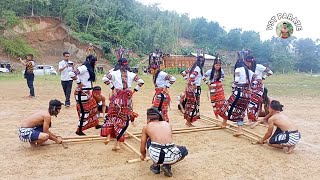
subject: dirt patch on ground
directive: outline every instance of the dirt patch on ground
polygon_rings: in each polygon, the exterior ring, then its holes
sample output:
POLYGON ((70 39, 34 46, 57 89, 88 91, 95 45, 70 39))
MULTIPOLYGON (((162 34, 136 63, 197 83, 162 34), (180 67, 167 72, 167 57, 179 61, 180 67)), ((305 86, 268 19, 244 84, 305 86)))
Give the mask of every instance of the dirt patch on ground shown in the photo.
MULTIPOLYGON (((20 142, 17 134, 17 130, 23 118, 40 109, 47 109, 48 100, 55 98, 64 100, 62 89, 59 80, 54 80, 50 78, 41 81, 36 78, 35 83, 35 92, 37 97, 33 99, 27 99, 22 97, 28 95, 28 90, 24 80, 5 81, 6 86, 0 88, 0 111, 0 137, 1 141, 0 170, 3 179, 100 179, 104 178, 111 179, 162 179, 164 174, 156 175, 149 171, 150 162, 143 162, 131 164, 124 163, 130 159, 139 158, 136 154, 125 146, 118 152, 112 152, 113 142, 105 146, 102 142, 67 144, 68 150, 59 145, 54 144, 31 150, 29 144, 20 142)), ((226 130, 216 130, 174 135, 174 139, 177 144, 184 145, 188 148, 189 154, 184 160, 173 166, 174 179, 282 179, 318 179, 320 160, 319 138, 320 134, 318 130, 320 126, 318 118, 320 114, 318 110, 320 103, 320 97, 280 97, 272 96, 282 102, 285 106, 285 112, 297 125, 302 134, 302 141, 290 156, 280 150, 258 145, 251 145, 251 141, 245 138, 236 138, 226 130)), ((140 114, 137 119, 138 127, 129 126, 129 132, 140 132, 146 121, 146 109, 150 107, 154 89, 150 86, 152 77, 148 76, 142 76, 147 84, 134 96, 134 110, 140 114)), ((53 118, 52 132, 64 136, 74 136, 77 124, 77 117, 74 98, 72 98, 72 105, 70 109, 63 108, 57 118, 53 118)), ((182 116, 177 109, 176 97, 179 93, 173 85, 170 89, 172 96, 171 110, 169 112, 170 121, 174 128, 186 127, 182 116)), ((201 97, 201 114, 212 117, 213 113, 207 95, 207 91, 204 86, 201 97)), ((103 94, 108 96, 110 92, 107 86, 97 82, 103 89, 103 94)), ((133 138, 126 141, 138 149, 139 145, 133 138)), ((85 132, 89 135, 99 134, 99 130, 90 129, 85 132)), ((259 127, 253 131, 263 134, 265 131, 265 127, 259 127)), ((195 123, 196 126, 207 125, 200 121, 195 123)))

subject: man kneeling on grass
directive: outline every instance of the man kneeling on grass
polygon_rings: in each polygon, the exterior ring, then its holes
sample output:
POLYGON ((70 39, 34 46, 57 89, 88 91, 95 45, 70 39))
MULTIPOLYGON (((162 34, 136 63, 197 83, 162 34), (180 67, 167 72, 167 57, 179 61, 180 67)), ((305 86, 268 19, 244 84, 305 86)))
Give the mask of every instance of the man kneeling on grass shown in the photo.
POLYGON ((61 109, 61 105, 64 105, 58 100, 51 100, 49 103, 49 107, 48 111, 39 111, 24 119, 21 125, 21 128, 19 128, 19 137, 21 141, 25 142, 29 142, 32 147, 35 147, 42 144, 48 140, 49 139, 54 141, 59 144, 62 143, 62 138, 53 134, 48 130, 51 126, 51 116, 57 116, 59 113, 61 109))
POLYGON ((265 140, 266 140, 272 135, 273 136, 269 139, 269 143, 268 144, 269 146, 282 149, 286 147, 289 148, 284 152, 289 154, 292 152, 296 145, 299 141, 301 137, 300 131, 299 133, 297 129, 297 128, 289 119, 286 115, 281 113, 283 106, 279 101, 274 100, 270 102, 269 111, 271 117, 268 120, 268 126, 269 124, 268 130, 263 138, 258 141, 257 143, 259 144, 263 144, 265 140), (278 127, 277 128, 273 135, 272 134, 273 130, 274 126, 278 127))
POLYGON ((174 144, 172 136, 172 129, 170 124, 164 120, 161 113, 155 108, 151 108, 147 110, 147 124, 143 127, 142 132, 141 144, 140 148, 141 156, 141 160, 144 160, 146 156, 146 144, 147 146, 149 155, 153 162, 153 163, 150 167, 151 171, 156 174, 160 174, 160 165, 162 164, 161 168, 165 175, 165 176, 172 177, 171 165, 181 161, 184 157, 188 155, 188 150, 183 146, 178 146, 174 144))

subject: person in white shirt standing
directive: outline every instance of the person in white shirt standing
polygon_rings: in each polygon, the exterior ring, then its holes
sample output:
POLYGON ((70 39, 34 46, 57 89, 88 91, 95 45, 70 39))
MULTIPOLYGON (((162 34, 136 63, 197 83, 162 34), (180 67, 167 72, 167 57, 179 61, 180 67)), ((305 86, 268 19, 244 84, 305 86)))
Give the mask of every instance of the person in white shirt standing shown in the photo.
POLYGON ((245 116, 245 112, 247 108, 250 101, 252 89, 252 84, 256 84, 256 75, 250 70, 248 66, 252 63, 253 59, 249 57, 246 57, 243 63, 243 60, 238 60, 235 69, 235 76, 234 81, 232 87, 232 93, 228 100, 225 101, 223 105, 220 109, 219 114, 223 119, 223 123, 221 125, 222 128, 226 128, 227 124, 227 119, 237 123, 238 127, 237 132, 233 135, 236 137, 240 136, 244 134, 242 128, 244 124, 243 120, 245 116))
POLYGON ((171 98, 168 90, 172 84, 176 81, 176 78, 169 74, 161 70, 160 71, 160 66, 156 64, 151 64, 149 68, 150 72, 153 76, 153 81, 155 88, 155 93, 152 101, 153 107, 157 108, 162 114, 163 117, 166 122, 169 122, 168 112, 168 108, 170 105, 171 98))
POLYGON ((68 73, 70 77, 77 82, 77 87, 74 93, 77 104, 76 108, 78 113, 79 121, 78 130, 77 128, 76 134, 81 136, 86 135, 83 131, 92 127, 96 127, 99 123, 99 121, 97 117, 98 109, 96 101, 92 95, 93 83, 96 81, 95 66, 97 59, 94 55, 90 55, 86 57, 86 61, 80 66, 74 69, 74 70, 68 73))
POLYGON ((101 132, 101 136, 107 137, 105 144, 109 143, 111 137, 116 139, 115 146, 111 149, 115 151, 120 150, 120 142, 124 142, 125 138, 124 134, 129 125, 130 120, 133 124, 134 118, 138 116, 133 111, 132 101, 132 97, 134 93, 139 91, 141 86, 143 86, 144 82, 138 75, 134 73, 129 71, 128 63, 127 59, 123 57, 122 51, 120 49, 118 63, 115 68, 103 77, 102 81, 112 89, 113 94, 110 98, 110 103, 108 113, 109 118, 102 127, 101 132), (131 87, 134 81, 138 83, 132 92, 131 87))
POLYGON ((201 86, 201 80, 203 76, 203 66, 205 59, 204 53, 203 56, 198 55, 196 62, 194 63, 192 67, 188 69, 181 73, 184 78, 188 80, 188 83, 185 92, 186 103, 185 108, 184 119, 186 119, 186 125, 189 126, 194 126, 191 124, 199 119, 200 119, 200 112, 199 108, 200 104, 201 86))
POLYGON ((261 64, 256 64, 256 62, 252 56, 249 57, 252 59, 252 62, 249 67, 250 69, 251 70, 256 74, 257 78, 256 84, 253 84, 253 89, 249 105, 248 104, 247 112, 248 118, 251 124, 251 128, 253 128, 255 126, 255 122, 257 122, 258 117, 261 110, 262 103, 263 101, 264 85, 262 82, 265 78, 273 74, 273 73, 270 69, 266 67, 261 64))
POLYGON ((70 61, 70 53, 68 52, 63 52, 63 57, 64 59, 59 62, 59 68, 58 70, 61 74, 61 83, 64 93, 66 99, 65 100, 65 106, 68 107, 71 105, 70 102, 70 98, 72 87, 73 81, 71 77, 69 75, 69 71, 70 73, 73 69, 73 63, 74 62, 70 61))

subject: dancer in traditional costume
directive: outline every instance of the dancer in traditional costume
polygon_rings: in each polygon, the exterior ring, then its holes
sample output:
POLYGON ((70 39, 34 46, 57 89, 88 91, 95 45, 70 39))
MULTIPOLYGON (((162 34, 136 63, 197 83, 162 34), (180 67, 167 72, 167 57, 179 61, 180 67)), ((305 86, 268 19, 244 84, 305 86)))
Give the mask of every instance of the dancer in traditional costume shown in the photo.
POLYGON ((176 81, 176 78, 163 71, 160 70, 160 66, 155 64, 151 64, 153 65, 150 65, 150 72, 153 76, 153 80, 155 88, 155 93, 152 101, 153 107, 156 107, 161 112, 163 116, 165 121, 169 122, 168 112, 168 108, 170 104, 171 98, 168 90, 172 84, 176 81))
POLYGON ((237 122, 238 128, 236 134, 234 134, 234 136, 238 136, 243 135, 243 131, 242 129, 243 123, 243 119, 245 116, 245 111, 250 101, 251 95, 251 90, 252 84, 256 83, 256 78, 254 72, 251 71, 248 67, 248 65, 252 62, 250 58, 246 58, 244 62, 245 63, 237 63, 237 65, 235 69, 235 78, 232 86, 233 88, 232 93, 228 100, 225 101, 223 105, 220 109, 219 114, 223 119, 223 123, 221 125, 222 128, 225 128, 227 124, 227 120, 231 120, 232 121, 237 122))
POLYGON ((35 113, 23 120, 21 126, 18 131, 20 140, 24 142, 29 142, 32 147, 35 147, 44 143, 49 139, 59 144, 62 143, 62 138, 59 136, 54 135, 49 129, 50 128, 52 123, 51 120, 51 116, 57 116, 59 113, 63 104, 58 100, 54 99, 56 100, 51 100, 49 103, 49 107, 47 111, 39 111, 35 113))
POLYGON ((268 120, 268 129, 266 133, 263 138, 262 138, 256 143, 261 144, 262 144, 268 139, 269 139, 268 144, 269 146, 277 148, 286 148, 288 149, 283 152, 290 154, 293 150, 298 142, 300 141, 301 135, 297 128, 289 119, 286 115, 281 113, 283 110, 283 106, 279 101, 273 100, 272 100, 270 104, 270 108, 269 108, 271 116, 268 120), (277 127, 276 131, 273 133, 274 126, 277 127))
POLYGON ((70 77, 78 83, 77 87, 74 93, 77 104, 76 108, 78 113, 79 121, 78 130, 77 128, 76 134, 81 136, 82 135, 86 135, 82 132, 85 130, 98 125, 99 123, 97 116, 98 110, 96 101, 92 95, 93 83, 96 79, 95 70, 95 65, 97 60, 95 56, 91 55, 86 57, 86 61, 82 65, 78 67, 73 71, 69 72, 70 77))
POLYGON ((116 151, 120 149, 120 142, 124 142, 125 139, 124 134, 126 130, 129 125, 129 121, 134 122, 134 119, 139 115, 133 112, 132 101, 132 97, 134 93, 138 91, 143 86, 144 82, 136 73, 130 72, 127 59, 126 59, 120 55, 121 58, 119 59, 118 64, 115 68, 102 78, 103 82, 107 85, 113 90, 113 94, 110 98, 110 103, 108 113, 109 118, 103 126, 101 132, 101 136, 107 137, 106 144, 110 141, 110 137, 116 138, 118 140, 112 150, 116 151), (135 87, 133 92, 131 89, 131 86, 134 80, 138 83, 135 87))
POLYGON ((270 69, 266 67, 261 64, 256 64, 256 62, 252 56, 249 56, 246 58, 251 59, 252 64, 251 62, 249 65, 250 70, 254 72, 256 76, 256 82, 257 83, 253 84, 252 90, 253 89, 249 105, 248 104, 247 112, 248 118, 250 123, 255 123, 257 120, 259 116, 259 113, 261 110, 262 103, 263 101, 264 85, 262 81, 263 80, 269 76, 273 74, 273 73, 270 69))
POLYGON ((172 165, 184 159, 188 154, 188 150, 183 146, 179 146, 174 143, 172 137, 172 128, 169 123, 164 120, 161 113, 158 109, 153 107, 147 110, 147 125, 144 126, 142 130, 141 145, 140 144, 141 160, 144 160, 146 157, 146 145, 148 150, 149 155, 153 162, 153 163, 150 167, 151 171, 156 174, 160 174, 160 167, 166 176, 171 177, 172 175, 171 165, 172 165))
POLYGON ((210 98, 211 102, 216 118, 218 118, 218 113, 221 107, 224 103, 225 99, 224 90, 222 82, 224 79, 224 72, 221 68, 221 59, 219 59, 218 55, 216 55, 212 69, 209 69, 205 74, 203 78, 204 82, 208 85, 210 93, 210 98), (209 82, 207 79, 209 76, 209 82))
POLYGON ((197 58, 196 62, 194 63, 192 67, 186 70, 181 73, 184 78, 188 80, 187 86, 185 90, 185 94, 186 102, 185 108, 184 119, 186 119, 186 125, 190 126, 194 126, 191 124, 196 121, 198 119, 200 119, 200 113, 199 108, 200 104, 201 86, 201 81, 203 74, 203 65, 205 60, 204 57, 199 55, 197 58))

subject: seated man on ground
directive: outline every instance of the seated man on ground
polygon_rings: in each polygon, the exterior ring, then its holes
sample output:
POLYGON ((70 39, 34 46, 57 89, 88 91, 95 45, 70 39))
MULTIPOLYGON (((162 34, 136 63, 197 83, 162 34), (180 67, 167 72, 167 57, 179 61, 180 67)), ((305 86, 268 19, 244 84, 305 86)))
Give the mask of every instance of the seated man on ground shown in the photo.
POLYGON ((181 161, 184 157, 188 155, 188 150, 183 146, 178 146, 173 142, 171 125, 162 118, 162 114, 155 108, 151 108, 147 110, 147 124, 143 127, 142 132, 141 144, 140 148, 141 156, 141 160, 144 160, 146 157, 146 144, 148 149, 149 155, 153 162, 153 163, 150 167, 151 171, 156 174, 160 174, 160 165, 162 164, 161 168, 165 175, 165 176, 172 177, 171 165, 181 161))
POLYGON ((283 106, 279 101, 273 100, 270 104, 269 111, 270 117, 268 120, 268 126, 269 124, 268 130, 262 139, 261 139, 256 143, 261 144, 262 144, 269 138, 270 138, 268 144, 269 146, 282 149, 285 147, 289 148, 284 152, 289 154, 292 152, 296 145, 299 141, 301 137, 301 135, 297 128, 289 119, 285 114, 281 113, 283 106), (274 126, 278 127, 277 128, 273 135, 272 134, 274 126))
POLYGON ((21 141, 25 142, 29 142, 32 147, 34 147, 42 144, 48 140, 49 139, 59 144, 62 143, 62 138, 59 136, 57 136, 50 132, 49 129, 51 126, 51 116, 57 116, 59 113, 61 109, 61 105, 64 105, 60 101, 55 99, 56 100, 51 100, 49 103, 49 107, 48 111, 39 111, 33 114, 22 121, 21 128, 19 128, 19 137, 21 141))
MULTIPOLYGON (((106 100, 105 96, 101 94, 101 88, 100 86, 97 86, 93 87, 93 92, 92 90, 93 97, 97 103, 98 108, 98 112, 97 115, 99 119, 101 116, 100 114, 102 113, 103 114, 102 118, 103 116, 104 121, 108 118, 106 114, 108 110, 108 106, 106 104, 106 100)), ((94 128, 98 129, 102 127, 101 125, 98 125, 94 128)))

